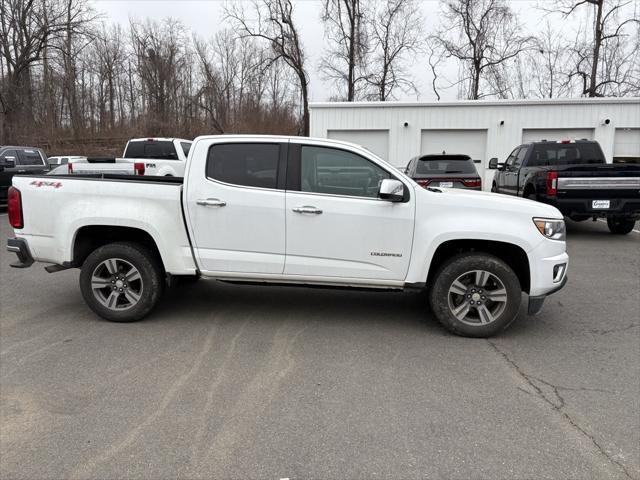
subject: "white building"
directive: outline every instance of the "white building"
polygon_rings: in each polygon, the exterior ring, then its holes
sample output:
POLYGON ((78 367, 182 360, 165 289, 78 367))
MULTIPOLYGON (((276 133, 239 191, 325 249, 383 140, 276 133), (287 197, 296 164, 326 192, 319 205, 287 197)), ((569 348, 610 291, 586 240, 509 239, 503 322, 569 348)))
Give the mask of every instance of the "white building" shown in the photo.
POLYGON ((513 149, 521 143, 534 140, 593 139, 600 143, 608 162, 625 157, 640 157, 640 98, 575 99, 464 101, 426 103, 386 102, 341 102, 311 103, 310 108, 310 135, 353 142, 364 146, 394 165, 404 167, 412 156, 429 153, 463 153, 471 156, 484 179, 485 190, 490 184, 494 173, 486 168, 490 158, 496 157, 502 162, 513 149))

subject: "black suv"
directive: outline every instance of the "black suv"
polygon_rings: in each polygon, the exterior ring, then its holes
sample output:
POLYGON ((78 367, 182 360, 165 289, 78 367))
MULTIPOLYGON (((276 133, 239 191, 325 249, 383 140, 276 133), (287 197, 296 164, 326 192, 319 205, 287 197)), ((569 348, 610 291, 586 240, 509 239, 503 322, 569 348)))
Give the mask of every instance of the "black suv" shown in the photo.
POLYGON ((47 161, 47 157, 41 149, 32 147, 16 146, 0 146, 0 206, 6 206, 7 202, 7 192, 12 182, 12 178, 14 174, 25 173, 38 175, 46 172, 49 168, 47 161))
POLYGON ((497 169, 492 186, 493 192, 519 196, 546 203, 558 208, 564 215, 576 221, 581 221, 590 218, 605 217, 612 233, 625 234, 631 232, 640 214, 640 164, 607 164, 599 143, 589 140, 564 140, 562 141, 543 141, 524 144, 516 147, 503 164, 498 164, 496 157, 490 160, 489 169, 497 169))

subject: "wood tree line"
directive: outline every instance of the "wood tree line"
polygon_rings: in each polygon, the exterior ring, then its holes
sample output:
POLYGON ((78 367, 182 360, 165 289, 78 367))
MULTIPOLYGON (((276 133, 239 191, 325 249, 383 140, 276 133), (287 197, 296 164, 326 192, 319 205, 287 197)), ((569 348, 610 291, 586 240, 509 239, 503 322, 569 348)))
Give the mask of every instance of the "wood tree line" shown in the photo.
POLYGON ((137 135, 165 135, 192 138, 198 134, 239 132, 309 134, 310 71, 318 69, 333 88, 332 99, 351 101, 362 99, 384 101, 418 93, 410 72, 418 58, 426 58, 424 71, 438 100, 443 90, 455 89, 459 98, 551 98, 565 96, 619 96, 640 95, 640 15, 632 0, 560 0, 541 4, 553 6, 535 32, 526 31, 507 0, 440 0, 440 27, 428 32, 418 0, 322 0, 321 19, 325 27, 325 52, 318 64, 311 64, 306 55, 293 0, 260 0, 227 3, 223 13, 227 28, 204 40, 175 19, 131 21, 125 26, 107 24, 93 9, 90 0, 0 0, 0 143, 54 144, 61 139, 74 139, 79 149, 95 138, 121 139, 137 135), (579 29, 557 28, 565 20, 579 29), (450 76, 452 62, 458 67, 455 79, 450 76))

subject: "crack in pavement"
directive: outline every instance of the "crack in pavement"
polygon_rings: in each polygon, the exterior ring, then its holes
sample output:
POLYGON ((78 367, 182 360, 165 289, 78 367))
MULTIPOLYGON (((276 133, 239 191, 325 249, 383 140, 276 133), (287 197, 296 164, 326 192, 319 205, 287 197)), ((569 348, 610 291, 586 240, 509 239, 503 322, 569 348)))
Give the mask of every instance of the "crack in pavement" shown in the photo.
MULTIPOLYGON (((488 344, 512 367, 527 384, 531 386, 538 396, 549 405, 565 419, 569 425, 584 436, 594 445, 598 452, 606 458, 611 463, 622 471, 626 477, 633 480, 637 478, 632 475, 622 463, 607 453, 594 437, 582 427, 564 410, 565 404, 564 398, 560 395, 559 390, 592 391, 600 391, 608 393, 616 393, 611 391, 595 389, 560 387, 526 373, 522 370, 520 366, 493 342, 487 339, 488 344), (555 397, 555 400, 547 396, 540 384, 544 385, 551 388, 555 397)), ((532 395, 532 392, 527 392, 518 386, 519 390, 532 395)))
POLYGON ((610 333, 614 333, 626 331, 635 328, 640 327, 640 324, 631 324, 625 327, 609 329, 594 329, 590 330, 590 334, 591 333, 599 335, 605 335, 610 333))

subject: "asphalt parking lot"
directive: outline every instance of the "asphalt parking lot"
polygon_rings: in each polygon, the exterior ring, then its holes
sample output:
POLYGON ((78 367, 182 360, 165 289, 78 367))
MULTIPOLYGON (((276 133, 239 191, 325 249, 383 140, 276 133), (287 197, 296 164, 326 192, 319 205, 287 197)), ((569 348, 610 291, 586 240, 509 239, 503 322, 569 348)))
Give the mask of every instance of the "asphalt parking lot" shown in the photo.
POLYGON ((10 231, 4 214, 0 216, 0 410, 0 477, 5 478, 389 478, 573 478, 577 479, 640 478, 640 233, 614 237, 601 222, 569 223, 570 280, 566 288, 548 299, 539 317, 522 316, 506 333, 490 340, 465 339, 449 335, 429 317, 424 296, 418 293, 385 293, 231 285, 207 282, 171 289, 150 319, 134 324, 111 324, 95 317, 81 299, 75 270, 47 275, 39 264, 25 271, 8 268, 14 257, 3 248, 10 231))

